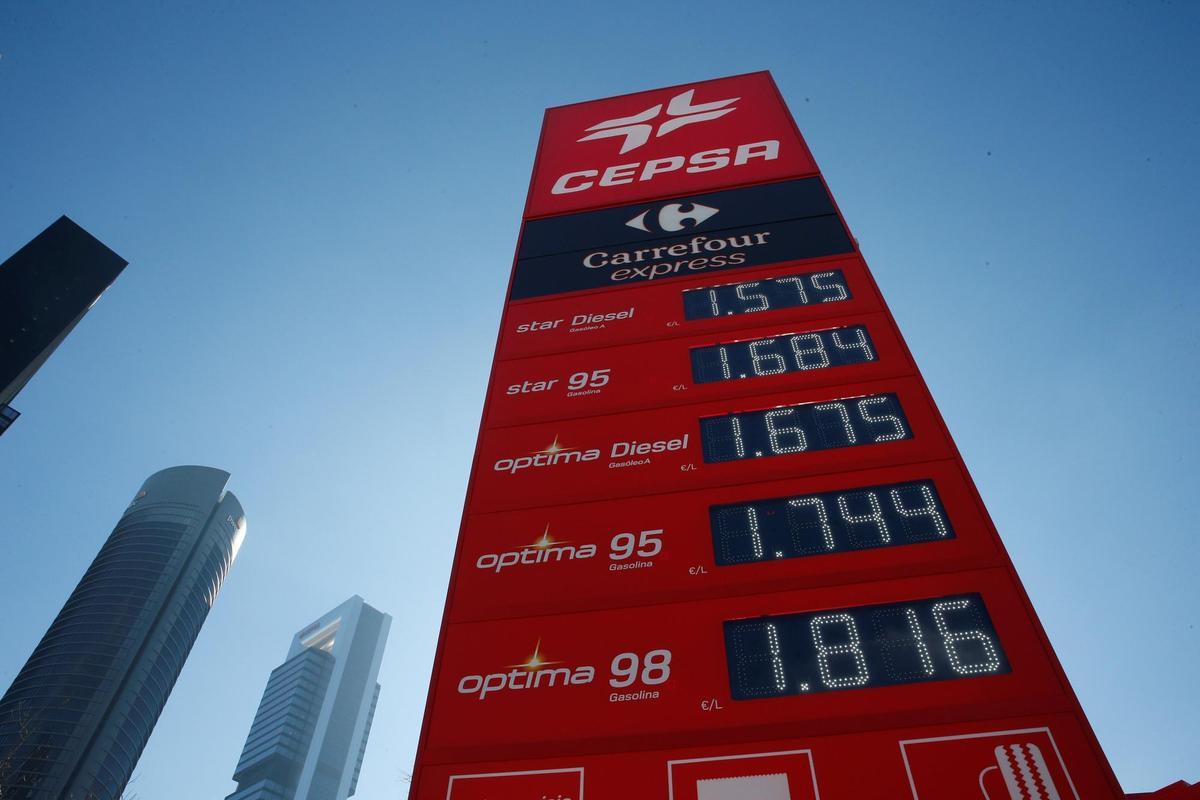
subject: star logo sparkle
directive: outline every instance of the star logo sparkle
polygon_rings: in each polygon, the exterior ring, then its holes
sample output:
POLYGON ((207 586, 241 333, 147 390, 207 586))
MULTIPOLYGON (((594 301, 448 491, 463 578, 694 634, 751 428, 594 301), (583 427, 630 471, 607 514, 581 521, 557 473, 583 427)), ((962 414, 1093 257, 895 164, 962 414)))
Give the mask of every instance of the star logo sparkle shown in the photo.
POLYGON ((547 454, 552 456, 563 451, 575 449, 561 445, 558 436, 556 435, 552 443, 545 448, 536 452, 540 454, 547 454))
POLYGON ((534 672, 547 666, 562 663, 561 661, 554 661, 545 659, 540 650, 541 642, 540 637, 536 643, 534 651, 529 657, 527 661, 521 664, 509 665, 507 666, 512 669, 521 669, 530 672, 534 672))
POLYGON ((547 524, 543 533, 540 537, 531 544, 526 546, 534 549, 543 550, 548 548, 555 544, 565 544, 570 542, 557 540, 551 536, 549 529, 549 525, 547 524))

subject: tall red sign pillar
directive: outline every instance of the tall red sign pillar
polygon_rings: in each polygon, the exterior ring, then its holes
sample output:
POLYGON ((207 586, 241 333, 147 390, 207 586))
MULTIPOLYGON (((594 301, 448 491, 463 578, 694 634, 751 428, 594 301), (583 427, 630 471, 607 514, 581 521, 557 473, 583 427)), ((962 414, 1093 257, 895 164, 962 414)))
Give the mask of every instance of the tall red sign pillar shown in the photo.
POLYGON ((1089 800, 1122 795, 914 361, 769 74, 756 73, 556 108, 546 114, 481 426, 410 797, 414 800, 795 800, 879 798, 925 800, 1089 800))

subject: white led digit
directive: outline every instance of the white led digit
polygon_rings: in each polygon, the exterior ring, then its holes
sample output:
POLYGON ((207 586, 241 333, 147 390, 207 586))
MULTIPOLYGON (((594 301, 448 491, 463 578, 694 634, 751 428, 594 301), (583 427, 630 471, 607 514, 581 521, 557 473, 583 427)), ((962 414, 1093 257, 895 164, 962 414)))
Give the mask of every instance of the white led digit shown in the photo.
POLYGON ((737 681, 742 691, 749 695, 758 697, 785 693, 788 688, 785 664, 782 654, 778 626, 770 621, 765 623, 751 623, 740 625, 735 635, 737 656, 735 663, 737 671, 737 681), (769 683, 764 684, 752 680, 747 667, 756 665, 766 661, 770 669, 769 683))
POLYGON ((750 534, 751 542, 755 558, 760 560, 763 556, 763 550, 761 534, 759 530, 758 517, 756 509, 752 506, 745 506, 748 527, 750 534))
POLYGON ((780 647, 777 626, 773 623, 767 623, 767 637, 773 675, 775 681, 776 689, 781 692, 787 690, 787 683, 782 659, 780 653, 780 647))
POLYGON ((835 613, 816 616, 811 619, 810 628, 814 646, 817 652, 817 658, 821 679, 825 686, 835 688, 862 686, 869 682, 870 677, 857 626, 853 617, 847 613, 835 613), (854 675, 834 677, 830 664, 830 657, 836 655, 851 655, 855 661, 856 671, 854 675), (835 624, 844 625, 848 642, 841 644, 826 644, 823 631, 826 626, 835 624))
POLYGON ((718 292, 714 289, 709 289, 707 292, 711 308, 712 316, 716 317, 720 315, 720 310, 718 302, 718 292))
POLYGON ((879 404, 888 405, 890 401, 889 397, 877 396, 862 399, 858 401, 857 406, 860 414, 865 421, 872 424, 887 423, 893 427, 893 433, 875 435, 873 442, 895 441, 906 438, 908 432, 903 422, 898 416, 891 414, 883 414, 875 417, 871 413, 870 408, 879 404))
POLYGON ((939 632, 943 639, 943 644, 954 670, 961 675, 985 674, 997 672, 1000 668, 1001 662, 993 639, 982 631, 975 629, 963 631, 951 631, 945 617, 946 612, 963 610, 969 607, 971 603, 967 598, 936 603, 931 611, 939 632), (985 658, 983 662, 976 664, 965 663, 957 647, 958 642, 977 641, 984 652, 985 658))
POLYGON ((809 300, 803 284, 803 280, 801 276, 789 276, 776 279, 774 283, 781 284, 791 284, 796 290, 800 298, 802 304, 808 304, 809 300))
POLYGON ((914 487, 921 492, 924 503, 921 507, 910 508, 905 506, 899 489, 891 489, 890 494, 894 508, 901 515, 906 518, 928 517, 934 527, 937 538, 944 538, 948 535, 949 529, 938 507, 932 489, 927 485, 921 484, 914 487))
POLYGON ((935 665, 928 648, 918 615, 913 607, 897 608, 893 606, 875 611, 872 615, 875 628, 875 640, 881 644, 881 654, 892 679, 906 682, 923 677, 928 678, 935 674, 935 665), (898 664, 893 655, 898 650, 910 648, 915 649, 919 660, 919 667, 915 670, 902 668, 902 664, 898 664), (903 618, 909 630, 909 638, 903 638, 894 631, 889 630, 886 621, 896 617, 903 618))
POLYGON ((769 444, 773 453, 778 454, 798 453, 806 451, 808 447, 807 439, 802 427, 782 425, 777 427, 774 421, 779 418, 786 418, 792 416, 795 409, 789 408, 769 411, 764 417, 765 426, 767 431, 769 444), (780 436, 791 435, 795 437, 795 445, 785 445, 780 442, 780 436))
POLYGON ((754 341, 749 343, 749 351, 752 361, 752 367, 756 376, 779 374, 787 371, 787 364, 783 356, 776 353, 760 353, 759 348, 765 345, 770 346, 776 343, 775 339, 768 338, 754 341), (768 366, 764 364, 771 364, 774 366, 768 366))
POLYGON ((846 437, 846 445, 852 445, 856 444, 857 438, 844 403, 837 402, 814 405, 814 412, 835 411, 839 414, 844 432, 846 437))
MULTIPOLYGON (((801 498, 795 498, 788 501, 789 511, 789 523, 796 522, 790 509, 811 508, 816 510, 824 544, 826 550, 833 551, 836 547, 832 526, 830 526, 824 502, 819 497, 805 497, 801 498)), ((800 524, 790 524, 794 540, 800 524)), ((803 551, 810 549, 802 546, 797 548, 803 551)))
POLYGON ((763 556, 763 546, 756 509, 751 505, 720 508, 716 513, 716 523, 721 534, 720 540, 726 563, 737 563, 754 560, 761 560, 763 556), (748 537, 753 553, 752 557, 741 556, 742 551, 735 550, 730 540, 735 537, 739 539, 744 536, 748 537))
POLYGON ((746 453, 741 422, 737 415, 731 415, 702 420, 702 439, 704 443, 706 461, 724 461, 740 459, 745 457, 746 453), (733 443, 733 456, 728 455, 728 443, 733 443), (727 425, 728 433, 723 431, 727 425))
POLYGON ((864 361, 875 361, 875 355, 868 340, 865 327, 857 327, 851 329, 831 330, 831 337, 834 344, 841 350, 860 350, 864 361), (843 342, 842 335, 851 331, 855 337, 855 342, 843 342))
POLYGON ((859 492, 837 496, 837 503, 843 519, 849 524, 855 525, 862 524, 872 524, 876 526, 879 536, 879 541, 883 544, 891 543, 891 535, 875 492, 859 492), (847 497, 862 497, 866 499, 871 511, 865 514, 854 514, 850 509, 847 497))
POLYGON ((929 676, 933 675, 935 670, 916 611, 910 607, 904 609, 905 617, 909 625, 915 645, 917 649, 925 675, 929 676))
POLYGON ((738 298, 746 302, 757 301, 760 305, 744 308, 742 313, 752 313, 767 310, 769 307, 769 298, 764 294, 753 292, 747 293, 743 290, 759 286, 760 282, 756 282, 740 284, 735 287, 735 293, 738 298))
POLYGON ((821 336, 815 333, 790 336, 790 343, 795 358, 797 369, 804 370, 824 368, 830 366, 830 359, 821 336), (808 356, 815 356, 811 361, 808 356))
POLYGON ((717 347, 722 374, 724 379, 730 379, 732 376, 728 354, 724 346, 717 347))
POLYGON ((834 290, 837 296, 829 297, 824 297, 821 302, 833 302, 847 299, 849 295, 845 288, 837 278, 837 273, 833 272, 815 273, 811 278, 814 288, 822 290, 834 290), (831 285, 824 285, 819 280, 823 278, 833 278, 835 282, 831 285))
POLYGON ((729 417, 732 436, 735 444, 735 450, 738 458, 744 458, 746 453, 743 441, 742 429, 740 419, 735 416, 729 417))

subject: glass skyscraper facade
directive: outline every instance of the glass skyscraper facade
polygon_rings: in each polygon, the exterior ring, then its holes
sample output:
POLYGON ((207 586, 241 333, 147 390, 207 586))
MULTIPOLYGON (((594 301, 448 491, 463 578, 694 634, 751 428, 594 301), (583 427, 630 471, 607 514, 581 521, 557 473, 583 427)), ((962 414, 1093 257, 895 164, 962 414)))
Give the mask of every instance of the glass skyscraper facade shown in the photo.
POLYGON ((146 480, 0 703, 0 797, 4 800, 115 800, 121 796, 242 542, 246 522, 240 502, 224 489, 230 474, 214 468, 186 466, 162 470, 146 480))
POLYGON ((128 263, 64 215, 0 265, 0 435, 13 423, 18 415, 8 406, 15 396, 122 271, 128 263))
POLYGON ((225 800, 345 800, 355 792, 380 689, 377 680, 391 619, 355 596, 296 633, 286 660, 271 673, 234 774, 239 787, 225 800))

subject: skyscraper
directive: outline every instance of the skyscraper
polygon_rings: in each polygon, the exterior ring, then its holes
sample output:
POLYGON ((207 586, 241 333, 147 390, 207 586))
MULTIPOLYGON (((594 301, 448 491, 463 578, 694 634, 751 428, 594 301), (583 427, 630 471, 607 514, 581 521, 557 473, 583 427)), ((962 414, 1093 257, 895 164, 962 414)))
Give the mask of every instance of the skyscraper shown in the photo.
POLYGON ((272 671, 234 774, 239 787, 225 800, 345 800, 355 792, 380 688, 376 682, 392 617, 368 605, 356 595, 301 630, 294 637, 286 660, 272 671))
POLYGON ((159 471, 145 481, 72 594, 0 702, 0 796, 5 800, 115 800, 125 788, 244 537, 245 520, 240 502, 224 489, 230 474, 210 467, 182 466, 159 471))
POLYGON ((0 265, 0 435, 12 424, 19 415, 8 406, 12 400, 126 266, 126 262, 64 215, 0 265))

